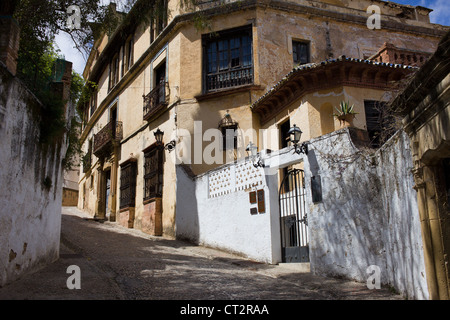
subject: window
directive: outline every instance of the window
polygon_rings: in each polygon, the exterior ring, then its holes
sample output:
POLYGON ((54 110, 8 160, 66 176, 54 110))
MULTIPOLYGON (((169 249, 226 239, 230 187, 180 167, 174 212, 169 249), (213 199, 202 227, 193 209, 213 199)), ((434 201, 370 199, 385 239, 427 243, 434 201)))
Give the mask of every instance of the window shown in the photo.
POLYGON ((120 55, 116 54, 111 61, 110 66, 109 73, 109 77, 108 90, 110 90, 118 83, 119 77, 119 56, 120 55))
POLYGON ((90 114, 91 117, 95 111, 97 107, 97 92, 93 92, 89 100, 90 114))
POLYGON ((223 142, 223 150, 230 150, 237 149, 237 135, 236 133, 237 129, 237 125, 233 126, 222 127, 221 129, 223 138, 222 144, 223 142))
POLYGON ((364 102, 366 121, 366 127, 368 132, 372 147, 376 148, 380 147, 383 143, 389 139, 396 130, 395 123, 395 119, 393 115, 389 114, 386 103, 378 101, 366 100, 364 102))
POLYGON ((219 90, 253 83, 252 41, 251 27, 245 28, 235 29, 224 32, 220 32, 216 37, 209 35, 204 36, 204 55, 205 59, 204 64, 204 85, 206 93, 219 90))
POLYGON ((149 200, 153 198, 162 196, 163 176, 163 154, 164 148, 160 146, 156 145, 152 145, 152 146, 144 150, 144 201, 149 200))
POLYGON ((121 163, 120 186, 120 209, 128 208, 131 207, 135 207, 136 184, 137 168, 137 161, 129 160, 122 164, 121 163))
POLYGON ((132 37, 131 37, 127 43, 126 47, 127 49, 127 53, 126 58, 127 56, 126 66, 126 70, 124 71, 128 71, 131 68, 134 63, 134 41, 132 37))
POLYGON ((292 43, 293 55, 293 59, 294 65, 300 65, 310 63, 309 43, 307 42, 297 41, 293 41, 292 43))
POLYGON ((223 140, 222 141, 222 150, 230 150, 237 149, 237 135, 238 123, 232 119, 230 114, 227 112, 223 118, 219 123, 219 130, 221 130, 223 140))
POLYGON ((168 5, 167 0, 160 0, 156 3, 154 13, 154 17, 151 18, 150 25, 150 44, 154 41, 167 25, 167 11, 168 11, 167 7, 168 5))

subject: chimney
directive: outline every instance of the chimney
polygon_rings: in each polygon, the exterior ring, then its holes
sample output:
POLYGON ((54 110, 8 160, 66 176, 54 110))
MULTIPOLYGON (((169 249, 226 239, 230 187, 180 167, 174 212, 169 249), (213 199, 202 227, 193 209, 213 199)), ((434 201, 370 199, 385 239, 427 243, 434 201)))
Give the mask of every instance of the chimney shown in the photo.
POLYGON ((16 1, 4 1, 0 6, 0 61, 4 63, 11 74, 16 75, 20 35, 20 29, 18 24, 13 17, 13 13, 16 5, 16 1))

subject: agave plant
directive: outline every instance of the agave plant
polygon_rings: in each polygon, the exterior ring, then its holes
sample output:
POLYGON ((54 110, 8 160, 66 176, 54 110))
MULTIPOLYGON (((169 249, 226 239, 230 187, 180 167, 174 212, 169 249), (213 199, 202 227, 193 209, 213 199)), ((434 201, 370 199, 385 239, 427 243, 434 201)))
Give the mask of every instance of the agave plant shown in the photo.
POLYGON ((354 112, 354 107, 353 103, 351 106, 349 102, 342 101, 339 106, 339 108, 335 107, 335 110, 338 112, 333 116, 339 117, 351 114, 356 114, 356 112, 354 112))

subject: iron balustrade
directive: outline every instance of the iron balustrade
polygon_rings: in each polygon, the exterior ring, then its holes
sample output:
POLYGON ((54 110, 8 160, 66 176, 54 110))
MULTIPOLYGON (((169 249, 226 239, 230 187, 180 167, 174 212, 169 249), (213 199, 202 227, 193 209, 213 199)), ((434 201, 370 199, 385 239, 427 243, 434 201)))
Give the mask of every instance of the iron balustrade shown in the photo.
POLYGON ((167 106, 166 94, 166 90, 167 82, 162 82, 159 84, 146 95, 143 96, 144 101, 143 112, 144 116, 144 120, 147 120, 153 116, 156 112, 160 110, 165 106, 167 106))
POLYGON ((223 71, 207 75, 207 92, 223 89, 241 86, 244 85, 248 85, 253 83, 253 77, 252 66, 248 66, 250 67, 245 67, 223 71))
POLYGON ((98 133, 94 135, 94 140, 93 153, 97 156, 109 150, 109 147, 119 142, 123 137, 123 127, 121 121, 111 121, 101 129, 98 133))

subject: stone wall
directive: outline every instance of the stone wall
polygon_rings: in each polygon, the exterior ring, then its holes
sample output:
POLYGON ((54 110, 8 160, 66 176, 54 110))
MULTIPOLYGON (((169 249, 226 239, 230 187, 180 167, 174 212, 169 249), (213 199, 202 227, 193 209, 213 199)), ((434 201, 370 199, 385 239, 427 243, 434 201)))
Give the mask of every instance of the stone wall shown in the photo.
POLYGON ((368 279, 367 268, 372 265, 380 266, 382 284, 391 286, 409 298, 418 299, 428 299, 428 295, 420 224, 413 178, 410 170, 413 168, 408 136, 402 130, 393 136, 384 146, 374 153, 369 149, 357 148, 350 137, 349 129, 344 129, 310 141, 310 151, 305 160, 306 183, 310 182, 312 177, 321 181, 322 201, 313 204, 311 192, 308 196, 308 210, 310 241, 311 270, 316 274, 338 277, 344 277, 364 282, 368 279))
POLYGON ((64 143, 46 147, 39 143, 40 128, 39 123, 39 116, 42 105, 23 83, 13 76, 6 68, 4 64, 0 62, 0 185, 2 186, 0 194, 0 286, 7 284, 24 274, 35 271, 58 258, 59 250, 63 177, 61 163, 65 153, 66 147, 64 143))

